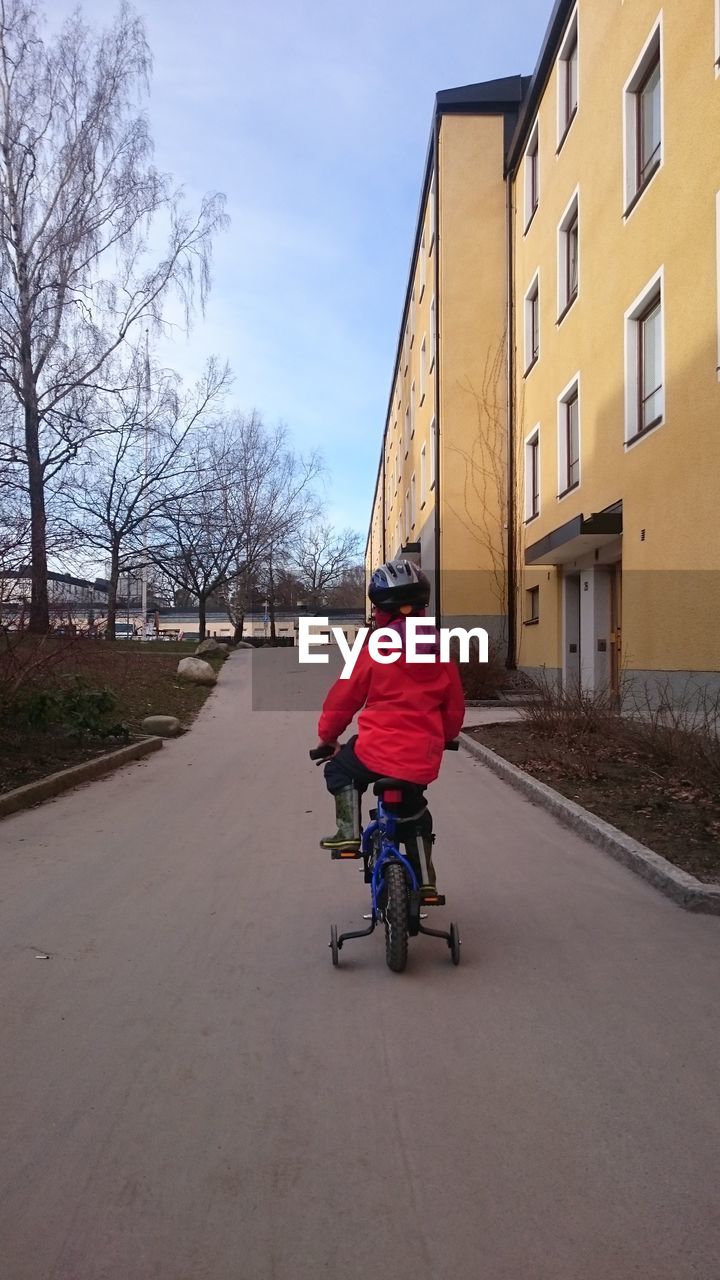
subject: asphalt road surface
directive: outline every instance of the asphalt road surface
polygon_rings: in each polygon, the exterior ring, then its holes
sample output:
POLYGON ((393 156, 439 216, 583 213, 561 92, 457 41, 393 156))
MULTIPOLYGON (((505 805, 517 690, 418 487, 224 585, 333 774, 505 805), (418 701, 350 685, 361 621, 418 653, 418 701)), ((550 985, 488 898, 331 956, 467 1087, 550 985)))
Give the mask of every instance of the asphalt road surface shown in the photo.
MULTIPOLYGON (((251 655, 235 654, 191 733, 148 760, 0 824, 0 926, 2 1011, 0 1057, 0 1280, 315 1280, 380 1275, 398 1280, 717 1280, 720 1275, 720 1105, 720 919, 692 917, 523 799, 465 754, 449 755, 432 795, 440 877, 449 905, 436 919, 460 919, 464 954, 456 970, 443 943, 414 939, 405 975, 386 969, 381 932, 345 947, 336 971, 327 948, 330 922, 358 928, 367 905, 356 863, 332 863, 316 844, 331 824, 331 805, 306 751, 315 741, 311 710, 251 710, 251 655)), ((254 655, 256 703, 301 706, 294 650, 254 655)))

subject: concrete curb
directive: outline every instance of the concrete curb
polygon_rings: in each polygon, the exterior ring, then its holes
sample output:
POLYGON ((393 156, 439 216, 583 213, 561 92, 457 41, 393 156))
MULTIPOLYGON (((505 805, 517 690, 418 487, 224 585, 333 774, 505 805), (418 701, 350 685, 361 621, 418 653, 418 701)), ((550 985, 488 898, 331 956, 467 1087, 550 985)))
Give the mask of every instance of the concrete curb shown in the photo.
POLYGON ((503 758, 465 733, 460 733, 460 739, 466 749, 506 782, 549 811, 560 821, 573 829, 650 883, 686 910, 720 916, 720 886, 708 885, 678 868, 661 856, 503 758))
POLYGON ((142 758, 162 748, 164 739, 158 737, 149 737, 133 744, 50 775, 0 796, 0 819, 56 796, 82 783, 96 779, 126 764, 142 758))

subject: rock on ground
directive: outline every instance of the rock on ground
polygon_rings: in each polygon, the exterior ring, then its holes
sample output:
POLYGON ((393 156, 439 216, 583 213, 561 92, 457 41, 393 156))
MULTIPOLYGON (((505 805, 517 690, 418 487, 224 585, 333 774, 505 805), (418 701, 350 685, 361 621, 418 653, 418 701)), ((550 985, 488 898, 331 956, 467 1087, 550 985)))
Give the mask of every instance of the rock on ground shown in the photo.
POLYGON ((166 715, 153 715, 145 718, 142 722, 142 731, 151 735, 166 737, 173 737, 178 735, 181 731, 181 724, 177 717, 166 715))
POLYGON ((191 683, 210 686, 215 684, 217 677, 212 667, 204 660, 194 657, 188 657, 180 660, 177 670, 178 678, 191 683))
POLYGON ((228 646, 223 644, 212 638, 207 638, 198 645, 195 650, 195 656, 199 657, 208 654, 225 654, 229 651, 228 646))

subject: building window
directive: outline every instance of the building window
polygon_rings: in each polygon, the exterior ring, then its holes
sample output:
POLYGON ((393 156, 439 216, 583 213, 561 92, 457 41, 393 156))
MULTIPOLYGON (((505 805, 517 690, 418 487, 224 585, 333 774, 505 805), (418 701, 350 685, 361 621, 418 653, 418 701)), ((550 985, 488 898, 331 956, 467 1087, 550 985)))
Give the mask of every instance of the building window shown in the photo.
POLYGON ((576 190, 558 228, 558 324, 562 320, 577 298, 579 289, 579 194, 576 190))
POLYGON ((527 231, 537 209, 539 201, 539 135, 538 122, 536 121, 525 155, 525 230, 527 231))
POLYGON ((427 386, 427 337, 423 336, 420 353, 420 405, 422 405, 425 399, 427 386))
POLYGON ((410 310, 410 328, 409 343, 411 349, 415 338, 416 316, 416 300, 415 291, 414 288, 411 295, 410 310))
POLYGON ((435 364, 436 344, 436 306, 434 295, 431 300, 430 309, 430 356, 429 369, 431 372, 435 364))
POLYGON ((576 7, 568 26, 558 60, 558 150, 562 147, 563 143, 578 110, 579 98, 578 43, 578 15, 576 7))
POLYGON ((410 490, 408 489, 405 494, 404 520, 405 526, 404 541, 408 542, 410 538, 411 523, 410 518, 410 490))
POLYGON ((416 398, 415 381, 413 381, 411 385, 410 394, 410 438, 414 436, 416 424, 416 398))
POLYGON ((424 507, 427 497, 427 458, 426 445, 423 444, 420 455, 420 507, 424 507))
POLYGON ((579 380, 577 376, 568 386, 559 398, 558 405, 558 451, 559 473, 558 479, 559 497, 564 496, 580 484, 580 415, 579 380))
POLYGON ((525 297, 525 371, 527 375, 539 358, 539 276, 537 273, 525 297))
POLYGON ((661 269, 626 314, 626 365, 628 372, 628 384, 626 388, 626 444, 630 444, 664 421, 664 342, 663 319, 663 273, 661 269))
POLYGON ((532 433, 527 439, 525 446, 525 518, 528 522, 538 516, 540 511, 540 469, 539 446, 539 426, 532 433))
POLYGON ((436 419, 437 418, 433 417, 430 426, 430 489, 434 488, 436 481, 437 434, 436 419))
POLYGON ((539 600, 540 590, 539 585, 526 590, 526 610, 525 623, 530 624, 539 622, 540 615, 539 610, 539 600))
POLYGON ((408 457, 409 448, 409 444, 411 436, 411 414, 410 405, 407 405, 405 413, 405 426, 403 440, 403 448, 405 457, 408 457))
POLYGON ((663 156, 662 131, 662 55, 661 24, 659 20, 640 56, 624 89, 625 147, 625 191, 626 217, 632 210, 639 197, 661 165, 663 156))
POLYGON ((410 490, 410 513, 411 527, 413 530, 416 522, 416 477, 414 472, 411 477, 410 490))
POLYGON ((403 345, 403 359, 404 375, 407 376, 409 363, 410 337, 410 321, 408 316, 405 327, 403 345))
POLYGON ((426 285, 427 267, 426 238, 424 228, 421 239, 419 255, 420 259, 419 264, 419 294, 418 301, 421 302, 424 294, 426 285))

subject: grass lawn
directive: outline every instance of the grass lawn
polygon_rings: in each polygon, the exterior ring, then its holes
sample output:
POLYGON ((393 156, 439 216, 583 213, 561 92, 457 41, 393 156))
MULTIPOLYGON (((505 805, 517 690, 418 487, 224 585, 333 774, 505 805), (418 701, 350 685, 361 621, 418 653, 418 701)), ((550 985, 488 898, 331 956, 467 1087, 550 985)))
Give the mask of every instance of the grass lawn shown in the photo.
POLYGON ((658 759, 635 726, 617 725, 612 733, 590 735, 569 731, 561 736, 541 734, 529 723, 515 723, 480 726, 466 732, 490 749, 704 882, 720 883, 720 795, 711 775, 705 777, 675 761, 658 759))
MULTIPOLYGON (((50 642, 56 646, 39 680, 43 689, 55 689, 70 686, 79 678, 84 688, 95 690, 106 689, 115 695, 118 704, 108 719, 126 724, 131 738, 141 735, 141 722, 148 714, 176 715, 187 729, 212 690, 179 682, 175 676, 179 659, 192 653, 196 643, 82 641, 70 643, 50 642)), ((0 793, 25 784, 123 745, 126 737, 87 737, 81 740, 58 727, 39 732, 7 715, 0 722, 0 793)), ((223 660, 209 659, 217 671, 223 660)))

